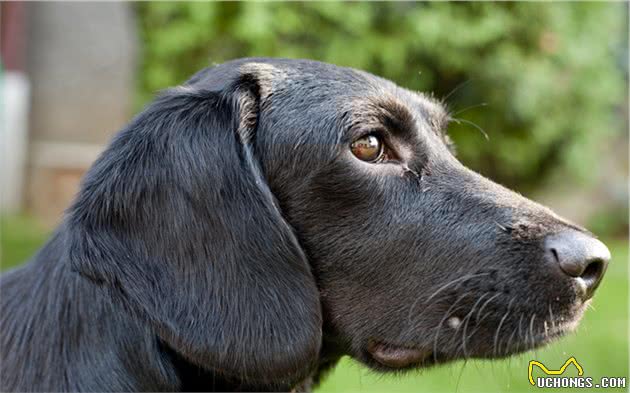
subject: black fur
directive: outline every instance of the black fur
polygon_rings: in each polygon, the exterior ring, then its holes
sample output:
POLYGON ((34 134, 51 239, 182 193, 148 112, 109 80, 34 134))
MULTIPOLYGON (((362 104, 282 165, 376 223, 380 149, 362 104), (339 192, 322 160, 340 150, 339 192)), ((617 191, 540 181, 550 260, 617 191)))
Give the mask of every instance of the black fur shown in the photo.
POLYGON ((284 390, 305 388, 346 353, 379 370, 388 369, 372 359, 367 348, 373 340, 399 346, 433 348, 432 364, 465 356, 502 356, 540 345, 566 329, 543 334, 543 322, 578 319, 584 307, 577 307, 572 282, 559 280, 542 268, 541 240, 549 234, 575 227, 547 210, 463 167, 451 154, 444 132, 449 116, 438 102, 363 72, 302 60, 241 59, 201 71, 183 86, 165 92, 120 132, 85 176, 79 193, 53 237, 28 264, 1 277, 1 391, 284 390), (347 148, 356 137, 369 132, 380 133, 399 157, 388 163, 370 164, 357 160, 347 148), (444 327, 446 317, 460 315, 469 333, 444 327))

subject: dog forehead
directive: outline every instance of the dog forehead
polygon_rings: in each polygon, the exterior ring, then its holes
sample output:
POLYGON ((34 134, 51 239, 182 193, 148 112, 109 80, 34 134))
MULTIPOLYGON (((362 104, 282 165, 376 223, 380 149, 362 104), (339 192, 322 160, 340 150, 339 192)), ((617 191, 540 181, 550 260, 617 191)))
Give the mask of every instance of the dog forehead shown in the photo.
MULTIPOLYGON (((284 85, 285 88, 289 88, 293 85, 303 85, 316 93, 329 94, 331 100, 336 101, 341 109, 347 110, 360 111, 365 108, 373 107, 375 103, 390 104, 386 106, 404 107, 413 112, 420 112, 421 116, 433 122, 441 123, 448 117, 447 110, 441 102, 429 95, 404 88, 389 80, 361 70, 313 61, 305 61, 296 63, 281 64, 277 67, 269 64, 260 64, 265 72, 265 77, 280 77, 281 82, 276 81, 276 86, 284 85)), ((274 87, 273 82, 269 86, 274 87)))
POLYGON ((303 114, 327 108, 325 116, 348 114, 347 119, 352 123, 370 118, 376 119, 379 112, 389 112, 400 116, 419 119, 435 130, 443 128, 448 120, 447 111, 441 103, 430 96, 403 88, 391 81, 374 75, 364 71, 311 60, 255 58, 242 60, 237 68, 241 75, 249 74, 255 76, 258 82, 260 95, 264 100, 273 95, 275 99, 267 103, 273 106, 278 105, 285 108, 296 106, 298 110, 304 110, 303 114))
POLYGON ((308 60, 276 59, 254 59, 239 66, 239 71, 242 75, 250 74, 255 76, 259 84, 262 96, 280 92, 287 94, 293 92, 300 95, 319 96, 327 94, 332 99, 352 95, 360 94, 367 91, 369 86, 373 85, 377 82, 375 77, 369 74, 360 72, 351 68, 341 67, 331 64, 308 60))
POLYGON ((288 73, 284 70, 269 63, 257 62, 248 62, 239 67, 239 72, 242 74, 251 74, 255 75, 259 86, 259 94, 264 98, 268 97, 275 89, 287 79, 288 73))

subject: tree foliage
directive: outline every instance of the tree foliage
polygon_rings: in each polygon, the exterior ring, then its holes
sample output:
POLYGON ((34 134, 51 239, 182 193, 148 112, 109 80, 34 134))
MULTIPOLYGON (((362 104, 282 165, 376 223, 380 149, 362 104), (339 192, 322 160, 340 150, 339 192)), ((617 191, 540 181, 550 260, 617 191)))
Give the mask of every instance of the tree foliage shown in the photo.
POLYGON ((193 2, 151 2, 137 4, 143 45, 143 62, 139 81, 140 101, 144 102, 159 90, 180 83, 200 68, 234 58, 249 56, 270 56, 314 59, 366 70, 390 79, 407 88, 432 93, 445 101, 456 119, 449 129, 457 144, 460 157, 465 163, 507 185, 536 186, 549 175, 559 171, 581 174, 585 180, 597 154, 598 141, 615 132, 623 132, 618 116, 614 115, 623 103, 625 87, 623 68, 626 6, 621 3, 418 3, 404 2, 382 3, 327 2, 285 3, 243 2, 215 3, 193 2), (489 136, 488 142, 477 128, 482 128, 489 136))

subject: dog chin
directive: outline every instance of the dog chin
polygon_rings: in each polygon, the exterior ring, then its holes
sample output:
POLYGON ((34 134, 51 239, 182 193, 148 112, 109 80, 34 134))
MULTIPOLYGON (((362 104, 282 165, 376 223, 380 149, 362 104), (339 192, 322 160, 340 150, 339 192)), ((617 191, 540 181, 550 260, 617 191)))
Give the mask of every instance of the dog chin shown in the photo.
POLYGON ((438 363, 438 358, 432 349, 418 347, 398 345, 383 342, 369 341, 367 348, 367 359, 366 363, 370 366, 380 371, 397 371, 425 367, 438 363))
POLYGON ((435 352, 433 346, 427 347, 420 345, 413 345, 409 346, 389 343, 385 341, 370 340, 362 357, 367 365, 381 372, 411 370, 421 368, 425 368, 466 358, 487 359, 503 358, 532 350, 546 345, 576 330, 579 324, 588 303, 580 305, 573 313, 572 317, 560 317, 551 321, 542 322, 542 327, 538 326, 535 333, 531 333, 520 340, 512 342, 509 347, 499 345, 500 350, 491 346, 479 347, 475 350, 474 345, 470 348, 468 353, 464 354, 459 350, 450 353, 446 351, 442 352, 435 352))
POLYGON ((576 331, 586 308, 586 303, 577 309, 571 317, 560 317, 542 324, 542 328, 536 329, 536 332, 526 335, 523 339, 516 341, 508 347, 497 350, 494 348, 478 353, 474 353, 469 357, 484 359, 503 358, 533 350, 547 345, 563 337, 576 331))

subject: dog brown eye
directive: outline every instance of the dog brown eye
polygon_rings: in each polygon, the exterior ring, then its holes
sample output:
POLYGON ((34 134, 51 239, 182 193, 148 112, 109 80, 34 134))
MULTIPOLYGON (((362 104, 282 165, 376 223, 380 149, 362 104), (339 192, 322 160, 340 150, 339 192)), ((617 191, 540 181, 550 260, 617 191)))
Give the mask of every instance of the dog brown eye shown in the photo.
POLYGON ((362 161, 371 162, 377 161, 383 154, 383 144, 380 138, 375 135, 367 135, 354 141, 351 145, 351 150, 354 155, 362 161))

